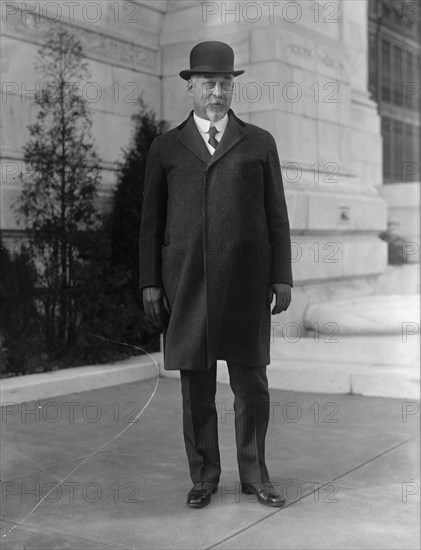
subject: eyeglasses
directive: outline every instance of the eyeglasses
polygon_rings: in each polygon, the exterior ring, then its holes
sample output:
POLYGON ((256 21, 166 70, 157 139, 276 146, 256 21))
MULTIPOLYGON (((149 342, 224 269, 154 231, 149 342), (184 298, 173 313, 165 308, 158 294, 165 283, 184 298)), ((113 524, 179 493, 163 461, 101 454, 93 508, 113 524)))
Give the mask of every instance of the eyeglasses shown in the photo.
POLYGON ((207 92, 211 92, 215 87, 217 83, 218 83, 222 90, 228 92, 232 91, 234 86, 234 82, 230 81, 224 81, 220 82, 214 81, 200 81, 202 82, 197 82, 197 85, 202 86, 203 89, 207 92))

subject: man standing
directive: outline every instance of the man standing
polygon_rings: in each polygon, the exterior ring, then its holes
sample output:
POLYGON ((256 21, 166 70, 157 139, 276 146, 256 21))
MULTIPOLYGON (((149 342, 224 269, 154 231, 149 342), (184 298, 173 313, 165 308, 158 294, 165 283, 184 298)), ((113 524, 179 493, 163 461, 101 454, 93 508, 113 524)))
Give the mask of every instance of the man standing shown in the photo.
POLYGON ((276 144, 270 132, 239 120, 230 108, 235 77, 245 71, 234 69, 234 52, 226 43, 208 40, 195 46, 190 53, 190 69, 179 72, 185 81, 194 109, 181 125, 155 139, 148 154, 140 236, 140 286, 145 314, 156 327, 163 327, 165 370, 180 370, 183 405, 183 432, 193 487, 186 498, 190 507, 202 507, 208 504, 218 485, 221 472, 215 399, 216 387, 216 360, 222 359, 227 361, 234 402, 237 456, 242 492, 256 495, 259 503, 271 506, 282 506, 286 501, 274 492, 265 463, 265 440, 269 416, 269 397, 266 367, 270 362, 271 302, 275 295, 276 301, 271 314, 281 313, 290 306, 292 285, 289 223, 276 144))

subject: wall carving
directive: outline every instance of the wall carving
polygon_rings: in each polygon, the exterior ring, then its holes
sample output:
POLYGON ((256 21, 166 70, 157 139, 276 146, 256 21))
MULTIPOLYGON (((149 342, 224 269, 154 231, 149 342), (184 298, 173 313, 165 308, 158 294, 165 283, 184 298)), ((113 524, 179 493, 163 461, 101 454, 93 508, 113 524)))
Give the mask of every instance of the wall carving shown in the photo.
POLYGON ((7 4, 3 6, 2 35, 42 44, 45 39, 45 34, 55 25, 63 24, 69 26, 80 41, 85 51, 85 55, 89 58, 124 67, 141 72, 146 68, 151 72, 157 72, 157 50, 106 34, 63 21, 58 21, 45 17, 40 14, 27 12, 17 6, 17 2, 9 3, 10 8, 7 12, 7 4))
MULTIPOLYGON (((319 52, 317 56, 318 61, 322 64, 328 67, 336 69, 337 71, 341 71, 345 68, 341 60, 333 56, 333 54, 319 52)), ((286 46, 287 50, 293 55, 302 59, 314 59, 313 53, 308 47, 297 44, 290 43, 286 46)))

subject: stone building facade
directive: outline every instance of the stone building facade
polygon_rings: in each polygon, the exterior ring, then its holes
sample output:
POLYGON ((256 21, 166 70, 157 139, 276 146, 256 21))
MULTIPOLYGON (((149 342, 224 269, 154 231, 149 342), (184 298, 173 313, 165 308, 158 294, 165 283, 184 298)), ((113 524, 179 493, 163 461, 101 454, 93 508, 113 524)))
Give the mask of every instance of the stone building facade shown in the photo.
POLYGON ((270 2, 175 0, 32 1, 20 2, 5 0, 1 5, 3 68, 2 72, 1 215, 0 223, 4 240, 22 237, 9 205, 19 192, 18 174, 22 161, 22 147, 28 137, 27 125, 34 119, 33 91, 40 83, 33 67, 34 56, 50 25, 64 24, 79 37, 88 59, 92 75, 89 82, 81 83, 84 94, 91 102, 97 151, 103 166, 102 203, 105 207, 124 148, 128 145, 132 129, 131 115, 137 110, 136 98, 141 91, 147 104, 173 127, 181 122, 191 110, 185 82, 177 75, 180 70, 188 67, 189 52, 193 45, 202 40, 222 40, 231 44, 236 54, 236 67, 245 69, 245 73, 237 78, 232 107, 240 118, 268 129, 275 136, 282 165, 292 231, 293 272, 295 281, 294 302, 284 321, 301 322, 308 303, 371 294, 372 281, 387 265, 387 245, 377 235, 386 228, 387 206, 380 194, 382 183, 382 148, 380 119, 376 103, 370 99, 368 81, 368 0, 337 2, 324 0, 312 3, 303 0, 270 2))

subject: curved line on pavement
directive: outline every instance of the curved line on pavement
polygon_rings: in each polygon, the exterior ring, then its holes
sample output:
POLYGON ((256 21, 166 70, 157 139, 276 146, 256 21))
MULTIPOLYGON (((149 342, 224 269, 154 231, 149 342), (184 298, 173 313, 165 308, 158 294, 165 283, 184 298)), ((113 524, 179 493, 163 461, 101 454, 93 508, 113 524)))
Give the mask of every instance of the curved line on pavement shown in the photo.
POLYGON ((62 479, 48 492, 42 498, 30 511, 23 519, 18 521, 15 525, 2 535, 3 539, 18 526, 24 523, 46 499, 46 498, 71 476, 76 471, 90 459, 105 448, 110 444, 117 439, 131 427, 139 418, 150 404, 157 390, 160 376, 158 363, 148 352, 137 346, 114 340, 95 334, 88 332, 85 333, 103 340, 131 347, 141 351, 148 355, 154 362, 157 372, 157 376, 154 389, 146 404, 133 420, 118 433, 109 440, 87 456, 85 459, 72 470, 62 479))

